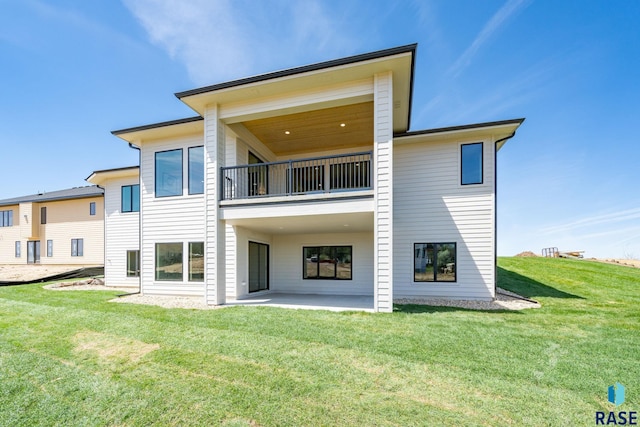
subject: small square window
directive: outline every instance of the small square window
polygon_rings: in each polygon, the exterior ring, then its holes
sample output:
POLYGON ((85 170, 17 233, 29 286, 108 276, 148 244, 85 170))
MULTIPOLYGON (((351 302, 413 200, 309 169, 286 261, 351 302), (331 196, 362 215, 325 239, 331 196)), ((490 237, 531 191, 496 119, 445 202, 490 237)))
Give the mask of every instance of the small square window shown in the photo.
POLYGON ((414 243, 414 282, 456 282, 456 243, 414 243))

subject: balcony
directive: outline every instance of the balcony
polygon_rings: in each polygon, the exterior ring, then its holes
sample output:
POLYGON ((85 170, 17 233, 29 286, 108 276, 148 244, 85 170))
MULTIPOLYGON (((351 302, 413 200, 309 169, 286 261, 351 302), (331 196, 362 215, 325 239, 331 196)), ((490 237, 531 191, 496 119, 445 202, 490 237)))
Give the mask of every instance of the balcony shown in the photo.
POLYGON ((323 194, 372 189, 372 151, 341 155, 309 158, 268 163, 261 163, 221 168, 221 201, 277 197, 313 194, 323 194))

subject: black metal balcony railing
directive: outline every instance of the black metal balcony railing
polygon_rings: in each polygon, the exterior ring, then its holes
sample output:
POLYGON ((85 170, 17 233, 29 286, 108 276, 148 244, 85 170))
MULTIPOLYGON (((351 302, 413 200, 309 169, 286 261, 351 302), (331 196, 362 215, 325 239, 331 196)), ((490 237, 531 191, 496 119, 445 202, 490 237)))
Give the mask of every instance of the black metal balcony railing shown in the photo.
POLYGON ((372 188, 371 151, 358 153, 267 163, 262 163, 221 168, 221 200, 232 200, 261 197, 268 197, 317 193, 323 193, 354 190, 364 190, 372 188))

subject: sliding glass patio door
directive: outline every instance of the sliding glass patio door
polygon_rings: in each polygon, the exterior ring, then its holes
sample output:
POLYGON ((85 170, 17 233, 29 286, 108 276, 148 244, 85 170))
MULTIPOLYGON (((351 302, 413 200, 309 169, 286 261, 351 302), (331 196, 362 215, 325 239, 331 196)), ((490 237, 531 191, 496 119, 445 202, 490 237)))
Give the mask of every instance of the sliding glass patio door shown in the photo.
POLYGON ((269 278, 269 247, 268 245, 255 242, 249 242, 249 292, 255 292, 269 289, 268 276, 269 278))

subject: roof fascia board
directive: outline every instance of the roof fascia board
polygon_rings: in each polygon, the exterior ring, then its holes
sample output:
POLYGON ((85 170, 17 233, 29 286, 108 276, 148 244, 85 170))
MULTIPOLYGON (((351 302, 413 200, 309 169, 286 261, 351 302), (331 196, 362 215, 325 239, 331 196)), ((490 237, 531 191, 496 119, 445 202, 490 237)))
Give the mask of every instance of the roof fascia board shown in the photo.
POLYGON ((254 76, 230 81, 176 93, 175 96, 180 99, 205 93, 266 81, 331 68, 358 63, 405 53, 410 53, 414 56, 418 44, 412 44, 403 46, 363 54, 297 67, 254 76))

